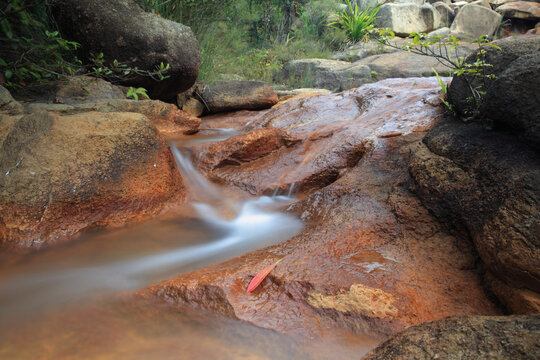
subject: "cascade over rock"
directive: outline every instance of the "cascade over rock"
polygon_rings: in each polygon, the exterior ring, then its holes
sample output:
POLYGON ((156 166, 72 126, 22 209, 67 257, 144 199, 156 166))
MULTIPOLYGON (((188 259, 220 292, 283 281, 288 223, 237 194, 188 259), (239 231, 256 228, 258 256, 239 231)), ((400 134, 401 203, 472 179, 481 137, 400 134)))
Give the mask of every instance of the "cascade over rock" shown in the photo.
POLYGON ((222 143, 206 144, 193 149, 196 166, 213 178, 256 194, 288 191, 292 185, 306 197, 289 207, 288 211, 299 216, 305 224, 304 231, 288 241, 250 253, 235 259, 165 281, 141 292, 143 296, 157 297, 175 305, 202 308, 286 333, 315 335, 344 328, 357 334, 369 334, 383 338, 408 326, 453 315, 498 315, 501 311, 486 297, 474 247, 466 235, 452 233, 429 213, 409 188, 411 180, 408 167, 412 149, 416 148, 427 130, 442 117, 436 78, 416 78, 387 80, 348 92, 297 97, 266 111, 218 115, 205 119, 205 126, 218 128, 243 126, 244 134, 232 137, 222 143), (255 291, 246 294, 247 285, 256 273, 279 259, 283 259, 255 291))

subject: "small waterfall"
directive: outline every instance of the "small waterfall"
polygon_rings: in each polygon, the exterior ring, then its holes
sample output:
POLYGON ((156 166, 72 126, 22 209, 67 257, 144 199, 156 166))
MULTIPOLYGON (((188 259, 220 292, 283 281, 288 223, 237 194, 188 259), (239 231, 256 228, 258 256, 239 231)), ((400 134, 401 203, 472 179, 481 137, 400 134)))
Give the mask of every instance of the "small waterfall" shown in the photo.
MULTIPOLYGON (((190 198, 197 200, 192 205, 198 218, 190 223, 184 220, 166 222, 158 220, 119 231, 110 231, 62 246, 58 246, 44 251, 43 260, 38 262, 41 253, 32 254, 28 265, 24 259, 9 274, 0 274, 0 319, 14 317, 18 314, 32 312, 83 300, 92 295, 105 295, 124 290, 137 289, 186 271, 190 271, 211 263, 231 258, 256 249, 278 243, 298 234, 302 227, 300 220, 280 211, 294 200, 288 196, 264 196, 253 199, 235 200, 228 197, 222 188, 211 183, 195 169, 189 157, 189 148, 179 148, 195 141, 189 140, 184 144, 170 145, 190 198), (156 243, 163 247, 162 240, 166 239, 166 250, 155 251, 156 243)), ((215 137, 201 141, 221 140, 232 134, 220 132, 215 137)))

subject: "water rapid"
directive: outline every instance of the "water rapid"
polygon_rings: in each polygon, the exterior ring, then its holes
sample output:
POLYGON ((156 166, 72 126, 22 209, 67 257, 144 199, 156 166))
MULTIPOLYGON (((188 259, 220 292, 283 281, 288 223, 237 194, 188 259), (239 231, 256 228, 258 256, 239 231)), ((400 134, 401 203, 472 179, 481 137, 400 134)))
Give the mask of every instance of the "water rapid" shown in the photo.
POLYGON ((231 197, 220 187, 211 183, 195 169, 189 156, 190 147, 200 142, 222 140, 235 133, 228 131, 216 131, 213 136, 190 137, 172 142, 171 148, 186 187, 192 210, 187 217, 159 219, 143 224, 113 231, 100 231, 86 235, 70 244, 60 245, 24 257, 8 269, 0 272, 0 323, 23 314, 30 314, 60 306, 126 290, 138 289, 157 281, 250 251, 286 240, 299 232, 302 226, 299 220, 281 211, 286 206, 293 200, 290 196, 265 196, 257 198, 231 197))

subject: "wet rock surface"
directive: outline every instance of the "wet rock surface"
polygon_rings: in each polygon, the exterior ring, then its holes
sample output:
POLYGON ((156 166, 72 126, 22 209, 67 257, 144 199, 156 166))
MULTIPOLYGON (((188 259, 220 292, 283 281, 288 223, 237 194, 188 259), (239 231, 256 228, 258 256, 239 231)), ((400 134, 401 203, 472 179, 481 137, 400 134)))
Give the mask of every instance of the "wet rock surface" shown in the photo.
MULTIPOLYGON (((386 80, 373 85, 367 85, 352 91, 332 95, 318 94, 292 99, 272 109, 256 113, 239 112, 202 121, 205 127, 228 127, 228 124, 243 125, 243 131, 274 128, 280 130, 281 139, 259 140, 256 134, 234 137, 225 142, 215 144, 209 152, 205 146, 194 150, 196 163, 212 180, 234 186, 253 194, 271 194, 277 191, 285 194, 292 185, 295 191, 308 192, 326 186, 340 177, 342 172, 352 167, 377 144, 378 139, 426 130, 442 116, 438 96, 439 89, 435 79, 403 79, 386 80), (227 155, 235 147, 234 143, 253 148, 249 143, 255 141, 265 141, 265 156, 257 156, 247 161, 240 161, 227 155)), ((274 130, 266 130, 265 135, 278 136, 274 130)))
POLYGON ((16 116, 0 115, 0 170, 0 246, 5 247, 36 247, 71 238, 81 230, 93 226, 109 225, 116 226, 158 213, 168 200, 183 197, 182 183, 168 147, 149 120, 142 114, 119 112, 102 113, 97 112, 69 115, 60 115, 43 111, 16 116))
POLYGON ((460 317, 431 322, 412 327, 396 335, 365 356, 364 360, 384 360, 388 359, 405 360, 418 360, 439 358, 444 359, 524 359, 537 359, 540 355, 540 315, 534 316, 480 317, 460 317))
MULTIPOLYGON (((289 207, 288 211, 299 216, 305 224, 304 232, 289 241, 247 254, 241 257, 166 281, 142 291, 142 295, 160 298, 172 304, 205 309, 250 322, 258 326, 292 334, 319 335, 344 329, 359 334, 371 334, 381 339, 408 326, 455 315, 496 315, 501 312, 484 293, 481 267, 473 245, 466 234, 452 232, 431 215, 409 188, 411 181, 408 166, 412 150, 417 147, 442 110, 432 98, 435 93, 435 79, 417 79, 417 88, 402 80, 389 80, 341 94, 315 95, 290 101, 273 109, 257 113, 242 112, 210 119, 212 126, 219 127, 226 123, 238 125, 239 119, 252 119, 244 128, 246 134, 231 138, 223 149, 235 148, 232 144, 250 144, 246 137, 282 139, 283 143, 275 142, 276 149, 254 160, 220 167, 214 158, 198 158, 200 168, 216 166, 208 175, 225 174, 224 169, 236 176, 222 180, 231 186, 248 168, 252 184, 266 184, 270 175, 277 179, 288 177, 287 163, 296 169, 303 166, 294 160, 297 155, 311 164, 323 164, 331 169, 339 162, 344 165, 355 154, 355 162, 336 171, 337 176, 327 182, 317 181, 317 187, 308 187, 309 181, 297 182, 299 188, 308 195, 289 207), (246 294, 247 285, 256 273, 278 260, 283 259, 255 291, 246 294), (343 149, 344 140, 354 139, 355 133, 363 151, 343 149), (316 160, 321 155, 336 154, 323 161, 316 160), (404 114, 415 116, 409 122, 404 114)), ((258 185, 255 193, 264 188, 258 185)), ((224 159, 231 156, 224 152, 224 159)))
MULTIPOLYGON (((485 131, 481 125, 448 120, 435 126, 415 151, 410 164, 410 169, 414 182, 414 190, 430 210, 443 221, 464 229, 471 234, 479 254, 489 271, 511 288, 540 292, 540 231, 539 205, 540 201, 540 163, 537 153, 514 137, 503 133, 485 131)), ((512 292, 497 291, 503 298, 515 299, 507 301, 516 312, 522 312, 512 292)))
POLYGON ((218 313, 247 321, 261 327, 297 334, 319 335, 344 329, 360 334, 372 334, 381 338, 411 325, 452 315, 481 314, 499 314, 498 310, 486 296, 483 290, 474 248, 468 239, 449 234, 429 213, 408 189, 409 178, 407 164, 411 149, 418 144, 424 134, 411 134, 381 140, 373 151, 362 160, 360 164, 334 183, 312 194, 288 210, 300 216, 307 225, 302 234, 282 244, 253 252, 239 258, 169 280, 145 290, 144 294, 156 296, 173 304, 209 309, 218 313), (247 285, 255 274, 280 258, 284 259, 253 293, 246 293, 247 285))

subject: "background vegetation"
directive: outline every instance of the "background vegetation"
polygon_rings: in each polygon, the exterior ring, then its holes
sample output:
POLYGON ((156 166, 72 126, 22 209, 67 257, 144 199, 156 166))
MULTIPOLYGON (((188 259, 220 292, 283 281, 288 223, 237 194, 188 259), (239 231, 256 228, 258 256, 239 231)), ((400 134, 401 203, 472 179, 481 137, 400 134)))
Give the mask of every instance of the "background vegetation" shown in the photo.
POLYGON ((344 46, 346 39, 344 31, 337 29, 332 29, 327 26, 329 14, 334 13, 338 8, 339 0, 186 0, 179 1, 162 0, 136 0, 145 10, 154 12, 165 18, 182 23, 191 27, 200 43, 202 59, 200 79, 207 82, 230 78, 256 79, 271 81, 273 74, 279 70, 285 62, 294 59, 315 57, 327 58, 332 51, 344 46))
MULTIPOLYGON (((278 71, 284 63, 292 59, 315 57, 326 58, 333 51, 343 47, 347 40, 345 33, 342 29, 328 27, 329 15, 336 12, 341 0, 133 0, 147 11, 153 12, 165 18, 190 26, 200 42, 202 59, 200 79, 207 82, 230 78, 256 79, 271 81, 273 74, 278 71)), ((0 82, 10 87, 25 86, 29 83, 82 73, 91 73, 96 69, 102 68, 96 75, 103 76, 110 71, 106 64, 95 64, 89 59, 78 59, 76 55, 78 44, 62 39, 47 6, 51 0, 7 0, 0 8, 0 82)))

